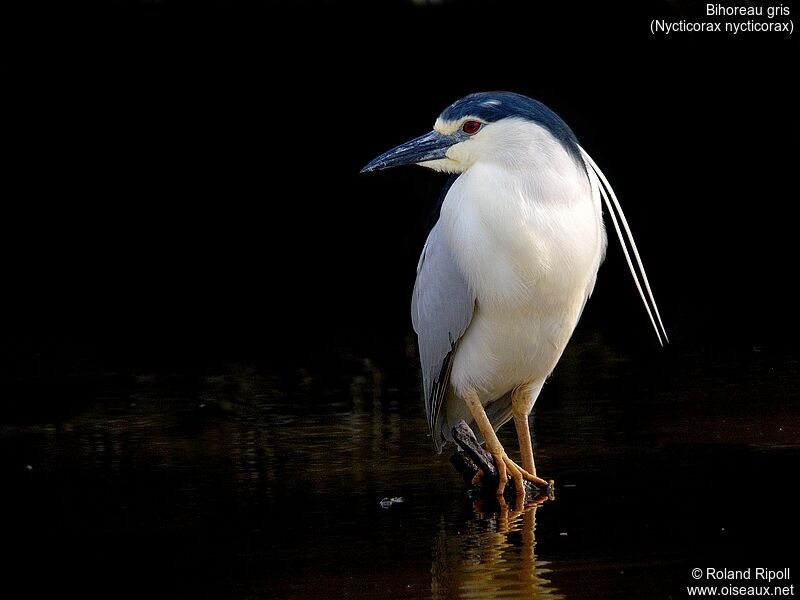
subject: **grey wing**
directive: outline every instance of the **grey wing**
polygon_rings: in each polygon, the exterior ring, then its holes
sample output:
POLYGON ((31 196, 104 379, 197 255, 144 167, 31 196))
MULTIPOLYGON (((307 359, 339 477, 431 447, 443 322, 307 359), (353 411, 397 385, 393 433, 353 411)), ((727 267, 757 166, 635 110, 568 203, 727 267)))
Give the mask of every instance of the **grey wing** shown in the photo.
POLYGON ((417 334, 423 378, 424 399, 429 428, 435 446, 439 452, 444 441, 438 424, 443 402, 448 387, 453 358, 457 344, 471 322, 475 304, 475 297, 456 265, 438 222, 431 231, 422 252, 417 269, 417 276, 412 299, 412 323, 417 334))

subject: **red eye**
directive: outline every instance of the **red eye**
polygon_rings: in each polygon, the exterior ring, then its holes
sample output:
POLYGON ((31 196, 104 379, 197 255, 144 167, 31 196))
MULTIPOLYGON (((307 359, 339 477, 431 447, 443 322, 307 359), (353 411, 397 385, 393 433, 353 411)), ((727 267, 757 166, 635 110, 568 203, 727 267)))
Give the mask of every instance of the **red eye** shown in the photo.
POLYGON ((463 132, 469 135, 473 135, 477 133, 481 129, 482 123, 478 121, 472 120, 468 120, 463 123, 462 128, 463 132))

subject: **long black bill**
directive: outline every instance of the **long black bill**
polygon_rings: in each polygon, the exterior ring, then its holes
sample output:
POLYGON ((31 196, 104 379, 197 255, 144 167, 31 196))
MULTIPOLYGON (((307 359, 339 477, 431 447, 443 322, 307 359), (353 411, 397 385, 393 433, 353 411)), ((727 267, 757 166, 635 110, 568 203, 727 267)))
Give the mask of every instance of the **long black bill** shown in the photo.
POLYGON ((424 135, 403 144, 377 157, 362 169, 361 173, 390 168, 402 165, 415 164, 433 160, 445 158, 447 150, 454 142, 452 137, 443 135, 436 131, 432 131, 424 135))

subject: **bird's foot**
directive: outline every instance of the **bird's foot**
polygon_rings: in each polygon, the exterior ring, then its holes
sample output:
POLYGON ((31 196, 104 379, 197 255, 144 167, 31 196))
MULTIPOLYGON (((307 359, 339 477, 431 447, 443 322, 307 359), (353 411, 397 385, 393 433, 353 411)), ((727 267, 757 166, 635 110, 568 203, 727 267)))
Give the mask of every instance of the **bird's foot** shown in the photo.
POLYGON ((524 497, 525 493, 524 481, 528 481, 544 489, 549 489, 549 482, 527 471, 515 463, 503 450, 496 453, 492 452, 498 470, 499 480, 499 484, 496 493, 498 497, 502 497, 505 491, 506 482, 509 477, 513 480, 518 497, 524 497))
POLYGON ((474 487, 482 487, 485 474, 483 470, 479 468, 472 478, 470 483, 474 487))

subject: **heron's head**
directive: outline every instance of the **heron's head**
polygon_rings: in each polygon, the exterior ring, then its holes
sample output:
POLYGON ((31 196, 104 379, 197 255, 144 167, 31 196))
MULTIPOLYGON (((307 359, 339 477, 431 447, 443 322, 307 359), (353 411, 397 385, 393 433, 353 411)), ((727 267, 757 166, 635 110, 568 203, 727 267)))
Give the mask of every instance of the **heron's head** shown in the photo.
POLYGON ((564 121, 542 103, 528 97, 510 92, 482 92, 468 95, 449 106, 438 117, 431 132, 403 144, 379 156, 363 168, 362 172, 384 169, 407 164, 415 164, 450 173, 462 173, 480 159, 503 158, 512 162, 520 151, 547 151, 546 144, 557 143, 563 145, 569 154, 580 160, 577 139, 564 121))

